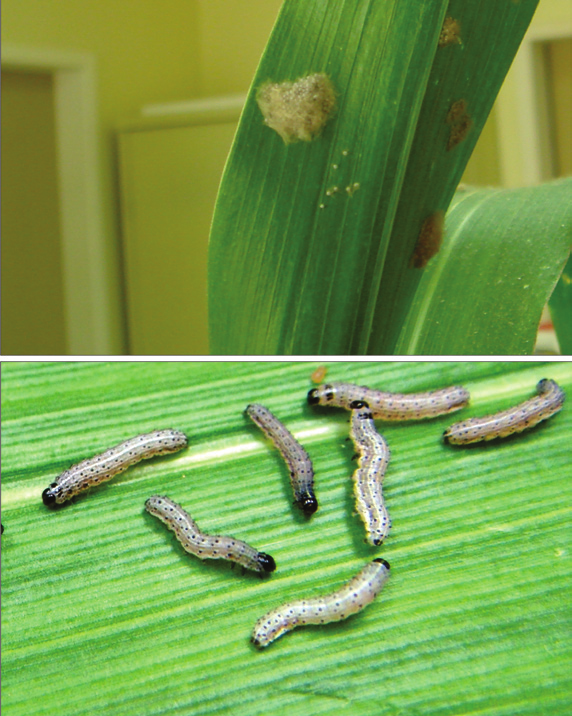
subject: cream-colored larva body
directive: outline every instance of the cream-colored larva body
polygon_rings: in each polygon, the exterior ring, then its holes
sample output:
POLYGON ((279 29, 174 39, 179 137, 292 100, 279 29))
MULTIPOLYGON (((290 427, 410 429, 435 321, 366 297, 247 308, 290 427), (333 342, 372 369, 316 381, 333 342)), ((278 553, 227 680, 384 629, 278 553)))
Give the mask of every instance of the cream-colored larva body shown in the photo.
POLYGON ((469 392, 461 386, 455 386, 439 390, 417 393, 405 394, 384 392, 353 384, 336 382, 320 386, 308 392, 308 402, 312 405, 324 405, 349 409, 352 402, 357 401, 362 401, 368 404, 374 417, 388 421, 397 421, 429 418, 442 415, 459 410, 467 405, 470 397, 469 392))
POLYGON ((283 605, 267 613, 257 621, 254 627, 251 640, 256 647, 263 648, 285 633, 299 626, 310 624, 322 624, 344 620, 351 615, 360 611, 374 600, 383 587, 390 574, 390 564, 383 559, 375 559, 360 570, 360 572, 338 590, 322 597, 294 601, 283 605))
POLYGON ((452 444, 466 444, 506 437, 514 433, 521 432, 532 427, 560 411, 565 400, 565 393, 554 380, 544 379, 536 385, 537 395, 507 410, 478 418, 473 418, 454 424, 447 429, 443 435, 445 442, 452 444))
POLYGON ((245 412, 275 445, 283 456, 289 470, 292 487, 296 503, 308 517, 318 509, 318 504, 314 493, 313 482, 314 473, 312 463, 309 455, 282 423, 266 408, 259 404, 249 404, 245 412))
POLYGON ((274 571, 276 567, 274 559, 270 555, 260 552, 243 541, 232 537, 204 534, 189 514, 178 504, 167 497, 155 495, 146 500, 145 509, 164 523, 175 535, 185 550, 201 559, 225 559, 239 564, 247 569, 261 573, 274 571))
POLYGON ((350 436, 358 453, 358 466, 353 475, 355 503, 356 509, 366 528, 366 541, 373 546, 377 546, 383 543, 388 534, 391 527, 391 521, 383 498, 382 485, 390 457, 390 451, 386 440, 380 435, 376 429, 373 416, 367 404, 362 401, 355 401, 350 405, 352 411, 350 436))
POLYGON ((123 442, 94 457, 84 460, 65 471, 43 492, 42 498, 46 506, 51 507, 61 504, 91 487, 114 477, 140 461, 164 454, 176 452, 186 447, 188 443, 186 435, 180 431, 168 429, 154 431, 150 433, 139 435, 123 442))

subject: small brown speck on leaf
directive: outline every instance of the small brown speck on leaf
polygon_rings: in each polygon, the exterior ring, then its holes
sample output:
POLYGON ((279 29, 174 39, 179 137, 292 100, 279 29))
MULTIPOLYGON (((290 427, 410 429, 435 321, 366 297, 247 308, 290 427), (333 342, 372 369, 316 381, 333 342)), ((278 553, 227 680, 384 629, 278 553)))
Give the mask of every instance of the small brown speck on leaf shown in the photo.
POLYGON ((460 36, 460 23, 455 19, 449 16, 447 16, 444 21, 439 38, 438 46, 442 47, 453 44, 462 44, 460 36))
POLYGON ((427 217, 423 223, 410 263, 410 267, 417 268, 424 268, 432 257, 437 254, 441 246, 444 230, 444 215, 443 211, 437 211, 427 217))

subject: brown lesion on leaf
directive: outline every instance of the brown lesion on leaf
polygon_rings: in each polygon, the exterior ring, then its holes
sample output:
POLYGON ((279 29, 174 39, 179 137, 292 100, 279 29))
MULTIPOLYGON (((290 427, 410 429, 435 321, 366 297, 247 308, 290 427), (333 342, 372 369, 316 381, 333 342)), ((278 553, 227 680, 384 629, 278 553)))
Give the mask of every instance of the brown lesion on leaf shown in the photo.
POLYGON ((437 254, 441 246, 444 232, 444 212, 440 210, 428 216, 424 221, 419 234, 416 245, 409 264, 413 268, 424 268, 432 257, 437 254))
POLYGON ((336 105, 336 94, 332 82, 325 73, 315 73, 298 79, 294 82, 266 83, 260 87, 257 93, 257 102, 264 117, 265 124, 276 131, 287 144, 299 141, 310 141, 317 137, 334 112, 336 105))
POLYGON ((449 137, 447 144, 447 150, 451 149, 464 140, 472 125, 472 120, 467 111, 467 100, 461 99, 451 105, 446 120, 451 127, 449 137))
POLYGON ((444 21, 439 37, 438 46, 442 47, 453 44, 462 44, 460 33, 461 30, 459 21, 449 16, 447 16, 444 21))

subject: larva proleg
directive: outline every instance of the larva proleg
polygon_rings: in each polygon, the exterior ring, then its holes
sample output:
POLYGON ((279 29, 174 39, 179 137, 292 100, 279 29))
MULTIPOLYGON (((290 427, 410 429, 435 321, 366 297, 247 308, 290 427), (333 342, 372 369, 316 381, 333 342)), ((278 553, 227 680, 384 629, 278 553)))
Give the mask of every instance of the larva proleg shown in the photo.
POLYGON ((42 499, 45 505, 52 508, 65 502, 80 493, 93 486, 109 480, 142 460, 169 453, 176 452, 188 446, 187 437, 181 431, 167 429, 155 431, 132 438, 94 457, 84 460, 65 471, 42 492, 42 499))
POLYGON ((380 558, 374 560, 361 569, 352 579, 336 591, 321 597, 295 601, 284 604, 266 614, 257 621, 252 632, 251 641, 258 648, 262 649, 279 637, 299 626, 310 624, 324 624, 343 620, 360 611, 372 602, 382 589, 390 574, 390 564, 385 560, 380 558))
POLYGON ((515 406, 500 412, 478 418, 473 418, 453 424, 443 434, 444 441, 450 444, 463 445, 505 437, 528 429, 549 418, 561 410, 565 400, 565 393, 554 380, 543 379, 536 386, 537 395, 515 406))
POLYGON ((255 549, 243 541, 228 536, 211 535, 201 532, 197 524, 181 506, 167 497, 155 495, 146 500, 145 509, 164 523, 172 531, 185 550, 201 559, 225 559, 239 564, 246 569, 261 573, 273 572, 276 568, 275 560, 269 555, 255 549))

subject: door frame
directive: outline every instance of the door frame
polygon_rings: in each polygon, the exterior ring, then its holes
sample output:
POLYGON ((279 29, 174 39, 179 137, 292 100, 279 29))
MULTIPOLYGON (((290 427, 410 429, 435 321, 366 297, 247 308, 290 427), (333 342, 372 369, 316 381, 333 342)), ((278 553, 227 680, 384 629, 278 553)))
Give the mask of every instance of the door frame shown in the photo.
POLYGON ((501 187, 516 187, 537 185, 551 178, 552 172, 545 90, 542 77, 543 65, 542 49, 544 43, 560 39, 572 38, 572 27, 569 14, 558 24, 533 24, 529 27, 498 96, 495 107, 497 123, 501 187))
POLYGON ((108 273, 103 226, 101 180, 99 168, 98 118, 96 88, 96 62, 94 54, 41 49, 2 44, 2 70, 50 73, 54 82, 55 124, 64 302, 64 313, 68 354, 78 355, 109 354, 115 342, 109 295, 107 288, 108 273))

